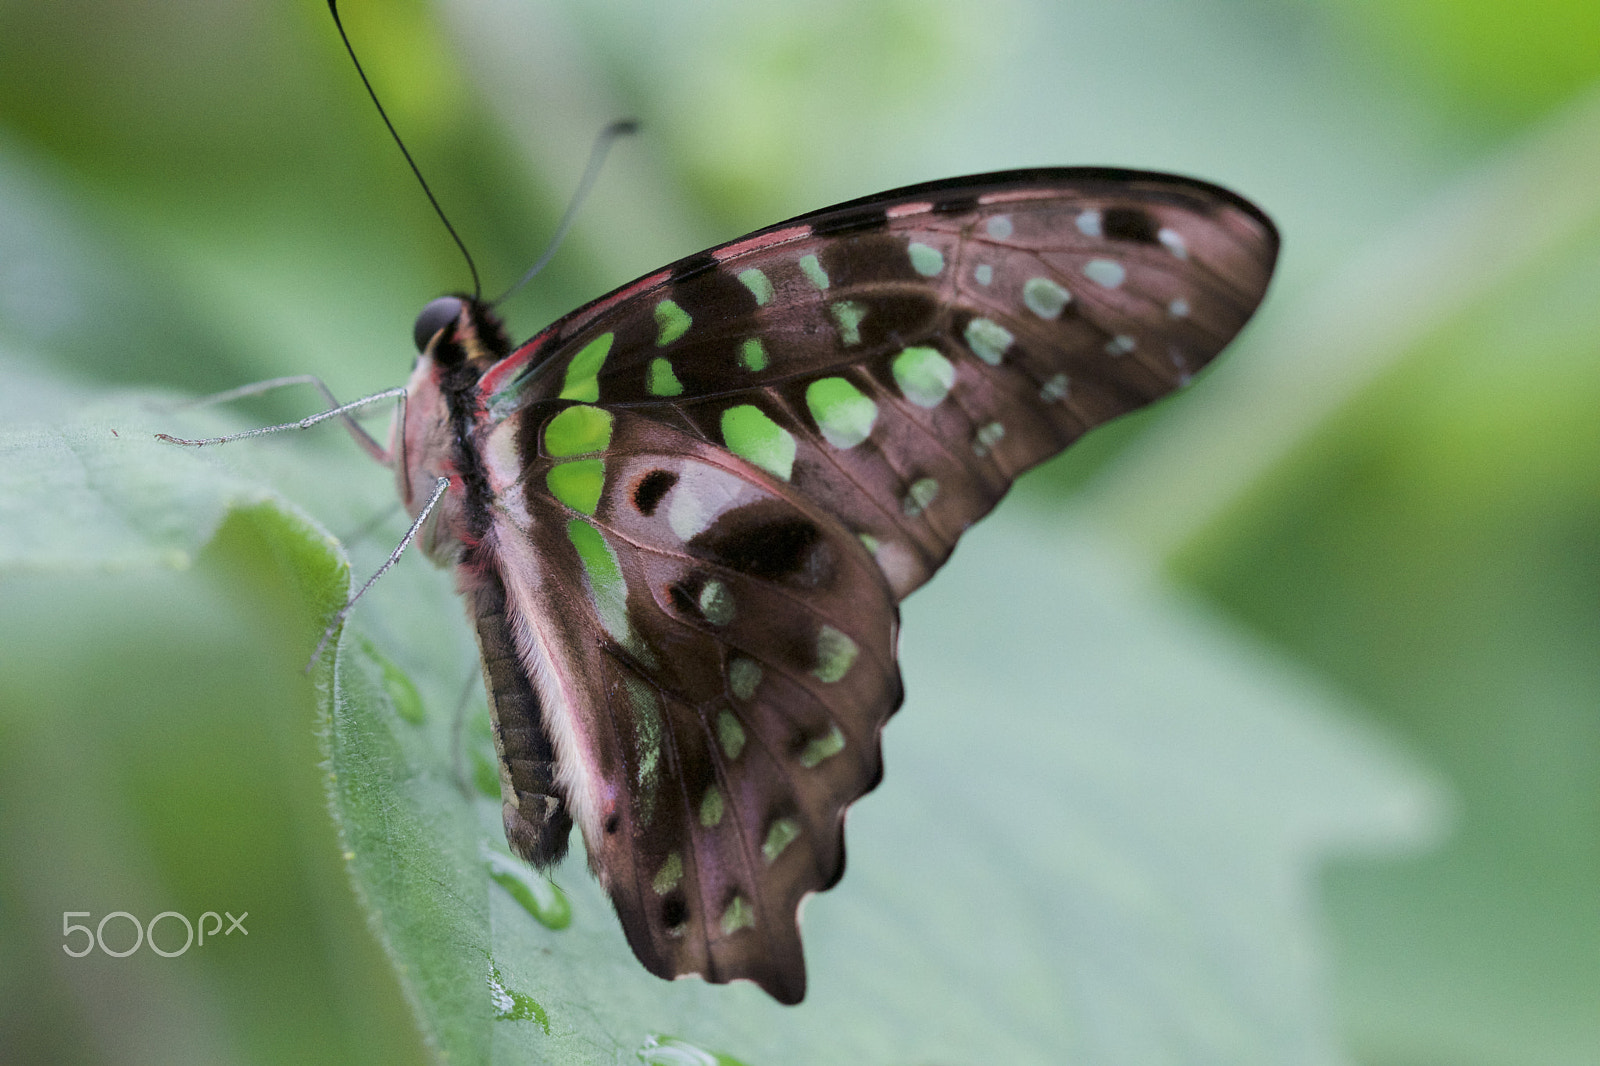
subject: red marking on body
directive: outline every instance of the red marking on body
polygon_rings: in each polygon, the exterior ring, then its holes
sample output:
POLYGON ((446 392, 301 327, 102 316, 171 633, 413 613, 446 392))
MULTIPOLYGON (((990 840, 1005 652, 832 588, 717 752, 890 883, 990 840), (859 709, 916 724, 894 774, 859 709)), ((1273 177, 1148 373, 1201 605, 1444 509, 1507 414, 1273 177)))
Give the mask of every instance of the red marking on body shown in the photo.
POLYGON ((711 251, 713 259, 720 263, 747 253, 788 243, 811 235, 813 228, 809 225, 798 225, 766 233, 756 235, 711 251))
POLYGON ((550 337, 550 331, 546 330, 532 338, 489 370, 479 381, 477 392, 480 403, 496 394, 512 378, 531 362, 543 349, 550 337))
POLYGON ((887 218, 895 219, 927 213, 933 210, 934 206, 931 202, 916 202, 897 205, 886 209, 885 214, 887 218))

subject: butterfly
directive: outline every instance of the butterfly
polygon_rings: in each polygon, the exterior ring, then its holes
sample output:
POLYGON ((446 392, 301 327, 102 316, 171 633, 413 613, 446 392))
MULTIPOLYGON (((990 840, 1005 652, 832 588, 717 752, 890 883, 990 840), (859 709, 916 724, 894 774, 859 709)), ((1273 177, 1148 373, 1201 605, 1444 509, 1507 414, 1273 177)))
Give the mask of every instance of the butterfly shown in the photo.
POLYGON ((1181 386, 1234 338, 1264 296, 1279 246, 1272 221, 1237 194, 1193 179, 1130 170, 1065 168, 994 173, 907 187, 807 214, 689 257, 586 305, 514 349, 490 306, 470 295, 437 298, 415 320, 418 356, 392 446, 402 499, 421 524, 419 541, 432 560, 453 568, 478 635, 499 763, 505 833, 513 851, 541 869, 563 857, 574 823, 638 960, 657 976, 753 981, 781 1003, 799 1003, 807 985, 797 908, 843 875, 845 810, 882 779, 880 732, 904 694, 896 660, 898 604, 939 569, 963 531, 992 508, 1017 477, 1097 425, 1181 386))

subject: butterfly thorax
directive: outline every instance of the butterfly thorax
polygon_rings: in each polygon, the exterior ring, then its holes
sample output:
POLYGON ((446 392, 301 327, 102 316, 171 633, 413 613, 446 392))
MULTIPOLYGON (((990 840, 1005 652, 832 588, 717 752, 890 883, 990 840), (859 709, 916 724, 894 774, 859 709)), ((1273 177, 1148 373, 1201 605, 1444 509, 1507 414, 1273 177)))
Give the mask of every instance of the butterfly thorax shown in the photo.
POLYGON ((450 487, 419 534, 419 542, 428 556, 441 566, 462 563, 464 549, 477 546, 487 529, 491 492, 474 436, 481 413, 477 393, 478 383, 487 370, 506 356, 511 346, 500 320, 480 301, 463 295, 433 300, 419 317, 416 330, 420 353, 407 387, 407 401, 397 478, 400 495, 413 517, 420 513, 440 476, 450 479, 450 487), (441 315, 454 309, 454 319, 441 315))

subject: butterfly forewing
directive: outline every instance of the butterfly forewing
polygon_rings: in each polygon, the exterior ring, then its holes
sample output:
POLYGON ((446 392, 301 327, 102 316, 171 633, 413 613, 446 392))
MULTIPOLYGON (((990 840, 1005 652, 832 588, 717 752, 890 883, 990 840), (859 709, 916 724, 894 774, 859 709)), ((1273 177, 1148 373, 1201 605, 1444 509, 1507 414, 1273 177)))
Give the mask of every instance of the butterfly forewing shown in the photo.
POLYGON ((1098 424, 1167 393, 1203 366, 1239 331, 1263 295, 1278 247, 1270 221, 1227 191, 1189 180, 1119 170, 1013 172, 915 187, 804 216, 678 263, 566 317, 482 376, 474 434, 494 502, 486 542, 505 600, 479 594, 485 652, 513 643, 523 674, 508 677, 503 653, 490 674, 497 715, 534 721, 500 721, 508 837, 532 861, 552 861, 570 809, 638 957, 657 974, 753 979, 785 1003, 800 999, 805 981, 795 910, 806 893, 831 887, 843 871, 843 811, 880 779, 879 731, 902 697, 895 657, 898 600, 925 581, 1019 475, 1098 424))
POLYGON ((522 397, 556 394, 636 407, 723 445, 771 455, 771 467, 869 541, 899 597, 921 585, 948 555, 961 531, 990 509, 1019 473, 1061 450, 1085 430, 1167 393, 1207 363, 1244 324, 1263 294, 1276 253, 1276 237, 1258 211, 1224 191, 1189 181, 1111 171, 1059 171, 924 186, 820 212, 686 260, 560 322, 536 342, 541 362, 522 397), (604 346, 601 360, 571 359, 604 346))

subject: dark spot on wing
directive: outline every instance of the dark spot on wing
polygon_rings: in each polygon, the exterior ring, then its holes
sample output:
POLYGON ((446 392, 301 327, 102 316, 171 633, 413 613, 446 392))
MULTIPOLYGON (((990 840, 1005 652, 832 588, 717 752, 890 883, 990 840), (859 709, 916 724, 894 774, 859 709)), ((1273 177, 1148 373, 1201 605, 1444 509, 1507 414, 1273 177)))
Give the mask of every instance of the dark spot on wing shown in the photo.
POLYGON ((1153 218, 1144 210, 1128 207, 1115 207, 1104 210, 1102 218, 1102 231, 1108 239, 1149 243, 1156 243, 1158 239, 1158 228, 1153 218))
POLYGON ((642 515, 649 517, 653 514, 663 497, 677 483, 678 475, 670 471, 657 469, 647 474, 635 485, 633 496, 635 506, 642 515))
POLYGON ((830 568, 831 556, 821 530, 808 520, 789 514, 771 516, 771 509, 758 504, 730 512, 689 542, 689 548, 697 555, 759 579, 792 581, 809 586, 817 585, 830 568))
POLYGON ((669 930, 678 928, 686 923, 688 916, 688 907, 684 896, 681 891, 674 891, 662 900, 661 907, 661 916, 663 923, 669 930))

